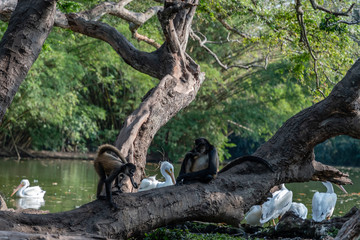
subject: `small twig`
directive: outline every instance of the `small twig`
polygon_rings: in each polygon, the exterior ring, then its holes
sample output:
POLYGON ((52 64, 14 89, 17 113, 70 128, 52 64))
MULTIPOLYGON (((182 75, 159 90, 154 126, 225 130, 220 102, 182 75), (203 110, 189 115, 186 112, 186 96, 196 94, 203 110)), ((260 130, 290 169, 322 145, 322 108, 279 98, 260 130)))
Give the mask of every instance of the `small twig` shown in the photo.
POLYGON ((231 120, 227 120, 228 122, 237 126, 246 130, 247 130, 251 132, 253 132, 253 130, 247 127, 235 122, 231 120))
POLYGON ((335 16, 350 16, 350 13, 353 8, 355 5, 355 3, 354 3, 350 6, 346 12, 340 12, 332 11, 317 4, 315 0, 309 0, 314 10, 320 10, 325 12, 329 14, 331 14, 335 16))
MULTIPOLYGON (((190 35, 193 39, 198 41, 200 46, 201 47, 205 49, 209 54, 213 56, 216 61, 223 69, 228 70, 232 68, 236 68, 249 69, 254 67, 265 68, 266 70, 267 64, 267 59, 265 62, 265 66, 255 64, 241 65, 243 64, 230 65, 230 66, 223 63, 215 53, 205 45, 207 43, 207 39, 206 38, 203 34, 199 33, 199 34, 203 36, 204 40, 203 40, 191 30, 190 33, 190 35)), ((268 55, 267 56, 268 58, 268 55)))
POLYGON ((18 150, 13 136, 12 131, 9 125, 9 130, 11 137, 15 150, 17 154, 17 160, 20 161, 21 159, 20 155, 18 150))
POLYGON ((244 38, 250 38, 250 36, 245 34, 241 32, 237 29, 231 26, 223 19, 219 17, 218 20, 226 29, 234 33, 239 35, 244 38))
POLYGON ((138 41, 142 41, 158 49, 162 46, 154 40, 144 35, 139 34, 137 31, 140 26, 133 23, 130 23, 129 26, 129 28, 132 33, 133 38, 137 40, 138 41))
POLYGON ((318 60, 313 51, 309 42, 307 35, 305 24, 303 18, 304 12, 302 9, 300 0, 296 0, 296 4, 295 7, 300 28, 301 28, 301 32, 300 41, 304 42, 305 46, 307 47, 310 54, 314 62, 314 67, 313 67, 316 79, 316 89, 323 95, 324 99, 325 97, 324 93, 320 90, 320 81, 317 70, 317 62, 318 60))
POLYGON ((355 21, 351 22, 343 20, 339 20, 339 21, 331 23, 332 24, 326 25, 329 27, 335 25, 343 23, 342 24, 352 25, 356 25, 360 23, 360 20, 355 21))

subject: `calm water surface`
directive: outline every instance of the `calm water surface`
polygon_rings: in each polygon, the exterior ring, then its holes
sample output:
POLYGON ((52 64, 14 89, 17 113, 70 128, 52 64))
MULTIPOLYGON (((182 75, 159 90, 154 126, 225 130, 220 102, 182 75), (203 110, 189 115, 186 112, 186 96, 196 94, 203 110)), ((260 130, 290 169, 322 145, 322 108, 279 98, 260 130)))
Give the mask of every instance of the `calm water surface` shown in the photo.
MULTIPOLYGON (((71 160, 42 160, 26 159, 19 162, 12 160, 0 158, 0 191, 5 197, 6 202, 9 208, 30 207, 37 208, 51 212, 58 212, 71 210, 84 204, 95 200, 96 188, 98 177, 94 170, 92 161, 71 160), (10 197, 14 188, 20 184, 21 179, 28 179, 31 186, 39 186, 46 191, 43 202, 27 202, 14 196, 10 197)), ((349 194, 346 195, 334 185, 334 189, 338 196, 337 204, 334 212, 334 216, 342 215, 348 211, 354 206, 360 207, 360 168, 352 168, 338 167, 344 172, 348 173, 355 184, 345 187, 349 194)), ((311 200, 315 191, 325 192, 326 188, 319 182, 308 182, 304 183, 298 183, 286 184, 287 188, 293 191, 293 202, 303 202, 308 208, 309 212, 308 218, 311 218, 311 200)), ((157 164, 148 164, 146 169, 149 176, 157 174, 157 180, 161 177, 157 164)), ((175 176, 177 176, 181 165, 175 165, 175 176)))

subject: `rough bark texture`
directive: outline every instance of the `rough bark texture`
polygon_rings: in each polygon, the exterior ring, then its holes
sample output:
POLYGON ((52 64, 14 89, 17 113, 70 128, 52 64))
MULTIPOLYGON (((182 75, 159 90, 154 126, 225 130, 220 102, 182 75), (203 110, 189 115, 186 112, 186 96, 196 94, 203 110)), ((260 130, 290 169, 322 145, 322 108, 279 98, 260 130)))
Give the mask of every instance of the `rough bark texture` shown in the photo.
POLYGON ((357 210, 351 217, 342 227, 338 233, 335 239, 336 240, 346 240, 359 239, 360 237, 360 211, 358 208, 357 210))
MULTIPOLYGON (((30 68, 37 58, 44 42, 53 26, 56 6, 56 0, 44 0, 40 1, 34 0, 20 0, 10 19, 9 26, 0 43, 0 122, 1 122, 6 110, 11 103, 13 98, 17 91, 19 86, 26 76, 30 68)), ((5 5, 8 1, 0 3, 5 5)))

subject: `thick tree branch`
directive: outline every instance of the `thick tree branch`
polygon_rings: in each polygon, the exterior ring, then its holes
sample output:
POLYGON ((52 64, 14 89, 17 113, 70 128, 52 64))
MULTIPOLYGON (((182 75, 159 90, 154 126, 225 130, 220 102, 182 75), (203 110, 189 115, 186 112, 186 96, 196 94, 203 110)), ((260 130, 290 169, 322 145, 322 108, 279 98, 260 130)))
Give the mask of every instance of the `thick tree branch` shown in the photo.
MULTIPOLYGON (((26 76, 30 68, 37 58, 41 50, 43 44, 53 26, 56 3, 56 0, 38 1, 18 1, 22 4, 17 5, 10 19, 9 25, 0 43, 0 122, 1 122, 6 110, 10 104, 21 83, 26 76)), ((7 7, 9 2, 5 1, 7 7)))
POLYGON ((70 29, 88 36, 102 40, 110 44, 113 48, 124 60, 128 64, 139 71, 160 79, 164 76, 164 71, 167 72, 167 70, 159 67, 159 53, 160 50, 150 53, 140 51, 133 46, 125 37, 114 28, 104 23, 93 21, 88 21, 80 17, 76 14, 70 14, 67 16, 70 29))

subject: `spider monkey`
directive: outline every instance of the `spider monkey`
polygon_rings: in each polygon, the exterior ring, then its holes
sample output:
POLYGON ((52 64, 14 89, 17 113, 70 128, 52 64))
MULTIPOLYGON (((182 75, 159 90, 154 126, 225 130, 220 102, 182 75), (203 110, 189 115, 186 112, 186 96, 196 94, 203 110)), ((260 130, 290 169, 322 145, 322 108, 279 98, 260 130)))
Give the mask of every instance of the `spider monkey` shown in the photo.
POLYGON ((138 185, 134 181, 133 177, 136 170, 136 166, 132 163, 128 163, 120 152, 117 148, 109 144, 104 144, 98 147, 97 155, 94 161, 94 166, 96 171, 100 178, 98 183, 97 190, 97 198, 100 199, 100 195, 102 191, 104 183, 105 184, 106 194, 106 198, 109 202, 112 207, 116 208, 116 206, 112 200, 112 193, 111 189, 113 181, 115 180, 115 184, 118 188, 120 192, 118 175, 121 174, 126 175, 129 177, 134 188, 138 188, 138 185), (118 156, 116 157, 111 154, 105 152, 110 151, 114 153, 118 156))
POLYGON ((176 182, 180 184, 183 183, 202 182, 207 183, 214 179, 217 175, 217 170, 219 166, 219 160, 217 151, 215 147, 209 143, 207 139, 203 138, 199 138, 195 140, 195 147, 185 155, 185 157, 182 163, 180 172, 176 182))
POLYGON ((222 168, 219 172, 220 173, 224 172, 228 170, 234 166, 242 163, 246 161, 251 161, 260 163, 264 165, 273 172, 275 172, 273 168, 269 162, 262 158, 254 156, 248 155, 250 156, 243 156, 235 159, 222 168))

